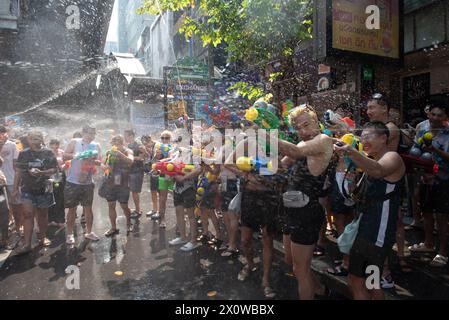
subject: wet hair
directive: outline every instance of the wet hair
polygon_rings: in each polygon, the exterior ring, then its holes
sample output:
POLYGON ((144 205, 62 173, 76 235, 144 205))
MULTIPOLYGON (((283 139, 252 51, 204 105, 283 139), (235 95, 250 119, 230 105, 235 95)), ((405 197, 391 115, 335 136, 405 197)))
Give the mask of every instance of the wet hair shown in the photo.
POLYGON ((77 131, 75 133, 74 131, 73 138, 82 138, 82 136, 81 132, 77 131))
POLYGON ((131 129, 128 129, 124 131, 125 136, 126 135, 130 135, 135 136, 136 134, 135 130, 131 129))
POLYGON ((86 133, 92 130, 96 130, 95 127, 94 127, 90 125, 86 125, 82 128, 82 132, 85 133, 86 133))
POLYGON ((116 135, 111 138, 111 142, 119 140, 119 142, 120 140, 123 145, 124 143, 124 139, 122 135, 116 135))
POLYGON ((7 128, 5 126, 1 125, 0 128, 0 133, 7 133, 7 128))
POLYGON ((173 136, 173 135, 171 131, 165 130, 161 133, 161 137, 165 135, 171 136, 170 137, 171 140, 173 136))
POLYGON ((441 96, 438 96, 431 98, 431 100, 429 104, 428 103, 429 108, 429 112, 436 108, 438 108, 444 111, 446 115, 449 115, 448 105, 448 101, 447 97, 441 96))
POLYGON ((316 113, 314 109, 310 105, 306 104, 304 104, 297 107, 296 107, 290 111, 288 118, 290 124, 294 121, 292 120, 303 114, 307 114, 312 118, 318 122, 318 118, 316 113))
POLYGON ((44 135, 41 131, 33 130, 34 131, 30 131, 27 136, 29 137, 34 136, 40 136, 38 137, 42 138, 42 140, 44 139, 44 135))
POLYGON ((141 140, 142 143, 146 143, 147 142, 152 141, 152 139, 150 135, 142 135, 141 140))
POLYGON ((59 147, 60 143, 60 140, 56 139, 51 139, 49 143, 49 145, 58 145, 59 147))
POLYGON ((378 92, 376 93, 375 93, 371 96, 370 101, 376 101, 379 105, 388 107, 387 108, 388 112, 390 111, 391 106, 389 98, 384 94, 379 92, 378 92))
POLYGON ((363 128, 363 130, 368 129, 373 129, 376 133, 378 135, 386 135, 386 136, 388 140, 390 136, 390 132, 387 126, 383 122, 379 121, 373 121, 366 123, 363 128))

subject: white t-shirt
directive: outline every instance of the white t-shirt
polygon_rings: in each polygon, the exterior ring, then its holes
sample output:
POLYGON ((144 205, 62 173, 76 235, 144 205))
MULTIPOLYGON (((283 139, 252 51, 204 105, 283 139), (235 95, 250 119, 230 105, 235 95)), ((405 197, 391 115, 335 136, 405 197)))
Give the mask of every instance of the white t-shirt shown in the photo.
POLYGON ((0 155, 3 159, 3 163, 1 167, 0 165, 0 169, 4 174, 5 176, 7 181, 7 185, 11 186, 14 185, 14 179, 15 173, 13 161, 18 159, 18 156, 19 152, 17 151, 16 144, 13 142, 8 140, 3 147, 0 152, 0 155))

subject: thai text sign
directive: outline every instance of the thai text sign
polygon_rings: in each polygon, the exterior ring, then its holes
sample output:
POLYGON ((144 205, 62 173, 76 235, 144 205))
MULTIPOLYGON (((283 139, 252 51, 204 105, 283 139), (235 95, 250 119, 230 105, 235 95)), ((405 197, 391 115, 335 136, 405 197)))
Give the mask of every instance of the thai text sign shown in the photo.
POLYGON ((400 51, 399 34, 399 0, 332 0, 332 48, 337 49, 391 58, 399 58, 400 51), (366 13, 366 9, 373 4, 379 8, 380 29, 367 29, 367 20, 370 15, 366 13))

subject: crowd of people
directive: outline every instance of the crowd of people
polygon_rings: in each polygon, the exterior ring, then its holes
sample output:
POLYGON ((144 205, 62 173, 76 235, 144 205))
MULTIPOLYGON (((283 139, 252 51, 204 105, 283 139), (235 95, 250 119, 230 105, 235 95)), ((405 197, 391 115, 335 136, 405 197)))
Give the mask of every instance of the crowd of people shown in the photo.
MULTIPOLYGON (((350 236, 348 225, 358 225, 347 250, 342 250, 341 258, 327 272, 346 277, 354 299, 384 299, 383 289, 394 286, 389 266, 389 254, 396 243, 400 269, 407 273, 411 269, 404 258, 405 243, 402 207, 406 198, 412 199, 413 227, 424 221, 425 237, 423 242, 410 246, 410 252, 437 252, 430 265, 440 268, 448 263, 447 240, 449 198, 442 196, 449 191, 449 129, 447 123, 448 107, 444 101, 436 100, 429 103, 427 110, 428 120, 417 125, 414 136, 406 135, 389 119, 390 103, 384 94, 373 94, 367 105, 368 123, 356 129, 348 104, 338 105, 321 122, 313 107, 307 104, 290 109, 287 123, 300 139, 297 143, 275 138, 279 153, 271 156, 266 140, 256 140, 257 147, 272 157, 278 157, 280 165, 274 174, 262 174, 255 164, 245 169, 239 163, 239 149, 249 158, 252 141, 247 136, 239 142, 223 134, 222 148, 202 151, 209 141, 202 141, 197 145, 193 138, 189 149, 177 145, 177 138, 169 131, 162 131, 159 142, 148 134, 137 138, 133 129, 111 137, 109 150, 103 152, 99 143, 95 142, 96 128, 86 125, 62 150, 58 138, 45 141, 41 132, 30 132, 16 143, 8 139, 8 129, 0 126, 0 185, 4 186, 0 199, 1 244, 4 249, 14 249, 8 241, 12 236, 21 237, 21 247, 14 250, 18 256, 31 252, 34 229, 40 246, 48 246, 52 242, 47 237, 47 226, 65 227, 67 245, 74 245, 76 241, 74 230, 78 207, 82 206, 82 218, 86 239, 97 242, 102 238, 93 231, 95 213, 92 208, 96 190, 108 205, 110 228, 104 233, 104 237, 112 237, 120 232, 117 226, 117 201, 126 219, 126 233, 132 231, 133 219, 143 218, 141 198, 145 177, 148 177, 152 210, 144 215, 158 222, 159 228, 166 228, 167 202, 171 192, 176 216, 176 235, 168 244, 188 253, 202 245, 214 245, 223 258, 237 258, 242 250, 246 263, 236 277, 243 282, 257 269, 254 259, 253 233, 260 233, 262 246, 262 288, 266 298, 274 298, 276 294, 270 281, 271 269, 274 254, 273 241, 277 232, 282 233, 286 265, 291 267, 297 281, 300 300, 329 295, 329 290, 315 279, 311 267, 313 257, 325 254, 325 229, 334 229, 337 236, 350 236), (439 168, 432 172, 411 170, 401 154, 416 146, 433 156, 429 160, 439 168), (366 288, 367 266, 376 266, 381 272, 381 287, 366 288), (193 165, 194 148, 199 151, 201 162, 193 165), (438 233, 438 247, 434 242, 434 216, 438 233), (424 136, 431 132, 431 143, 422 143, 424 136), (96 189, 93 181, 96 175, 101 177, 96 189), (135 209, 130 209, 130 197, 135 209)), ((244 129, 259 129, 255 123, 247 121, 241 123, 244 129)))

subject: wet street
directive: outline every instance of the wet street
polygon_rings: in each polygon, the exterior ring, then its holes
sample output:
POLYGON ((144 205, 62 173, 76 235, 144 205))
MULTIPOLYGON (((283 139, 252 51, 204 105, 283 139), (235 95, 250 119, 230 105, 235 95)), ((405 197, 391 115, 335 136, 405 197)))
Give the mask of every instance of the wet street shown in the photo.
MULTIPOLYGON (((212 298, 237 300, 244 299, 264 299, 261 287, 260 256, 260 247, 257 256, 259 271, 245 282, 238 281, 237 276, 242 266, 242 257, 234 259, 221 257, 211 246, 203 246, 187 254, 167 244, 175 235, 175 217, 172 198, 169 194, 166 230, 158 228, 157 223, 144 216, 134 226, 134 231, 127 236, 122 231, 113 239, 102 236, 109 227, 109 222, 106 202, 96 196, 94 207, 94 230, 102 239, 98 242, 85 241, 82 235, 82 228, 79 222, 81 209, 78 210, 76 247, 70 248, 65 243, 65 229, 49 228, 49 237, 53 242, 49 248, 34 250, 29 256, 15 257, 13 251, 0 269, 0 299, 152 299, 156 300, 179 299, 208 299, 212 298), (66 280, 69 275, 65 273, 66 267, 78 265, 80 273, 80 289, 69 290, 66 286, 66 280)), ((273 273, 273 285, 278 294, 278 299, 297 299, 295 279, 281 272, 279 263, 281 258, 276 255, 273 273)), ((145 190, 142 194, 144 213, 150 210, 150 194, 145 190)), ((119 210, 118 228, 125 231, 125 219, 119 210)))

